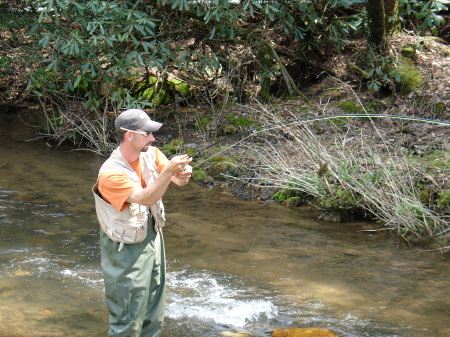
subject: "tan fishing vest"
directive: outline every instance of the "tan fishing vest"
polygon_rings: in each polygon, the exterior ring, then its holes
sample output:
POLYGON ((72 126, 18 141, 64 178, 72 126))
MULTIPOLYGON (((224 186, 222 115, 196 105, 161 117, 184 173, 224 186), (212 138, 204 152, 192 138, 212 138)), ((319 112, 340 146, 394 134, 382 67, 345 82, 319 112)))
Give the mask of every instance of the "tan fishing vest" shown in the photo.
MULTIPOLYGON (((120 252, 125 244, 132 244, 140 242, 144 240, 147 234, 149 212, 149 207, 132 203, 121 212, 103 199, 98 189, 98 179, 92 190, 94 195, 96 211, 101 228, 108 236, 112 240, 120 243, 119 248, 120 252)), ((109 171, 120 171, 127 175, 130 180, 140 185, 140 181, 138 176, 122 155, 118 147, 116 148, 108 159, 104 162, 99 171, 98 178, 103 173, 109 171)), ((146 186, 150 186, 159 174, 155 163, 156 157, 153 147, 149 147, 148 151, 141 153, 140 158, 141 165, 143 169, 143 176, 146 186)), ((157 233, 165 224, 165 215, 164 206, 161 199, 150 207, 151 214, 155 220, 155 224, 154 228, 157 233)))

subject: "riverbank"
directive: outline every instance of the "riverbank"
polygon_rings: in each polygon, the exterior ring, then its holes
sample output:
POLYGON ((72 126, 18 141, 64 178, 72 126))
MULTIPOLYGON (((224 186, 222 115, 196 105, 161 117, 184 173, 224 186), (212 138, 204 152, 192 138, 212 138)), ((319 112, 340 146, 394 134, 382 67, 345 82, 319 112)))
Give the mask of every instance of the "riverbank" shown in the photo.
MULTIPOLYGON (((169 116, 163 136, 168 151, 187 151, 196 155, 198 166, 204 169, 195 176, 198 182, 228 189, 241 198, 281 202, 290 207, 313 207, 320 211, 322 220, 335 221, 364 218, 379 221, 381 229, 390 229, 410 242, 426 244, 429 249, 448 250, 449 231, 450 171, 450 126, 450 91, 448 83, 450 76, 450 47, 438 40, 398 34, 391 43, 396 46, 412 45, 421 46, 415 52, 415 62, 423 80, 422 88, 405 95, 393 93, 375 93, 361 89, 361 84, 352 78, 347 66, 361 49, 356 40, 353 52, 336 56, 329 65, 338 76, 322 76, 320 82, 310 86, 302 99, 275 99, 269 104, 230 105, 222 108, 222 120, 218 137, 207 137, 207 127, 199 133, 199 121, 209 117, 207 109, 194 112, 188 109, 172 124, 169 116), (349 181, 357 177, 361 179, 360 186, 354 186, 349 181), (307 172, 299 178, 296 172, 297 168, 307 172), (364 114, 374 114, 374 118, 359 118, 364 114), (174 138, 178 140, 167 146, 167 141, 174 138), (313 122, 302 122, 315 118, 321 119, 313 122), (313 150, 310 146, 311 142, 317 145, 313 150)), ((165 110, 154 110, 156 116, 165 110)))
MULTIPOLYGON (((214 145, 187 140, 186 149, 202 155, 194 161, 200 173, 193 175, 198 182, 212 186, 227 189, 240 198, 259 200, 270 202, 278 201, 289 207, 302 207, 317 209, 322 220, 336 222, 368 219, 379 221, 380 229, 389 229, 412 243, 419 244, 427 243, 427 249, 441 249, 445 251, 448 226, 445 217, 448 213, 449 125, 437 124, 427 119, 397 119, 380 113, 375 118, 320 116, 325 118, 306 125, 300 122, 286 127, 283 121, 268 132, 244 132, 237 136, 226 136, 214 145), (424 223, 420 219, 420 214, 424 214, 424 223)), ((285 106, 292 110, 292 101, 285 106)))

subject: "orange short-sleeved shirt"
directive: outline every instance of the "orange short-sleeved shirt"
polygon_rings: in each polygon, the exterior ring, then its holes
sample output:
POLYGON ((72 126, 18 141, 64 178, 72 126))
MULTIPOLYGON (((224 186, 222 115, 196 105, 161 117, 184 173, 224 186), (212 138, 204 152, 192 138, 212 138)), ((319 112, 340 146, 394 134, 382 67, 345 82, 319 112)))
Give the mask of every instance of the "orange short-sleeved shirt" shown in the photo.
MULTIPOLYGON (((129 164, 137 174, 140 180, 141 184, 137 184, 130 180, 127 175, 119 171, 108 171, 103 173, 99 178, 98 189, 104 200, 108 202, 121 212, 129 205, 126 201, 135 190, 140 187, 145 188, 145 183, 142 176, 142 168, 139 160, 129 164)), ((159 172, 161 172, 168 160, 166 156, 158 149, 154 147, 156 158, 155 162, 159 172)))

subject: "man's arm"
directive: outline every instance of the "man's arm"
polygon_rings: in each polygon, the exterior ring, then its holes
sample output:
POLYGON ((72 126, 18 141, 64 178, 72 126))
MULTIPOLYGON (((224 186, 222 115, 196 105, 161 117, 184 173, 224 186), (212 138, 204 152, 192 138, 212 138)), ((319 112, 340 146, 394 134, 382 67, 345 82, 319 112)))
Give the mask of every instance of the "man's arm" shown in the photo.
POLYGON ((147 206, 151 206, 164 196, 170 183, 173 179, 175 183, 187 184, 189 178, 187 178, 187 172, 185 174, 186 166, 193 160, 186 155, 179 155, 181 156, 176 156, 166 163, 163 169, 153 183, 143 188, 139 188, 134 191, 126 201, 130 203, 136 203, 147 206))

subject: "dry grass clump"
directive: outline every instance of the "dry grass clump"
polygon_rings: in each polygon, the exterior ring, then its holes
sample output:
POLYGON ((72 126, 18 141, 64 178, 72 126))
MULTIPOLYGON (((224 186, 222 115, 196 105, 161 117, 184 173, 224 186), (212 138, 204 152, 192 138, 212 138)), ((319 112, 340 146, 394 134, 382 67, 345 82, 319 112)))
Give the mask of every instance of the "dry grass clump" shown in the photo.
POLYGON ((88 110, 84 107, 84 102, 80 100, 74 101, 67 105, 65 109, 51 105, 47 105, 42 100, 41 102, 43 121, 41 121, 43 130, 41 134, 56 142, 57 147, 64 143, 71 143, 75 145, 84 144, 82 150, 88 150, 96 153, 102 155, 109 153, 115 148, 116 144, 114 141, 115 137, 111 122, 113 119, 108 111, 99 111, 98 109, 88 110))
POLYGON ((445 182, 437 183, 438 178, 448 176, 450 165, 450 151, 441 149, 437 157, 439 161, 428 162, 426 157, 413 156, 403 147, 389 141, 381 126, 392 121, 367 117, 341 118, 331 116, 317 121, 300 120, 296 123, 292 122, 285 123, 291 116, 275 114, 261 107, 264 118, 263 124, 273 126, 266 127, 259 132, 251 133, 232 146, 238 145, 245 149, 241 154, 244 161, 251 163, 252 179, 235 177, 260 187, 270 187, 276 190, 287 190, 294 191, 296 196, 313 205, 326 211, 341 211, 365 214, 378 221, 382 227, 394 231, 409 241, 431 242, 439 242, 440 249, 447 250, 450 237, 449 214, 448 206, 439 204, 438 196, 450 188, 445 182))

